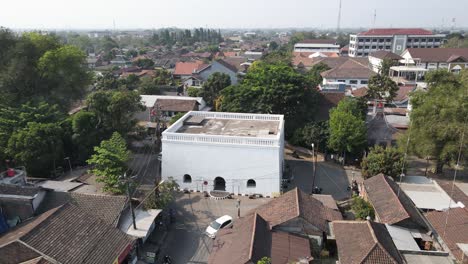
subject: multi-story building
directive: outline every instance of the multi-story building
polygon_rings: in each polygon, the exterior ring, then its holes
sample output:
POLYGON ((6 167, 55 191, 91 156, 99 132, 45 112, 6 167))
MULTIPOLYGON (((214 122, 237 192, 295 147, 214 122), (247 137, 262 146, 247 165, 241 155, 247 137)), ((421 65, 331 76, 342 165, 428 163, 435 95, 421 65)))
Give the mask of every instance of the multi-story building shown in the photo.
POLYGON ((307 40, 304 40, 294 45, 294 52, 325 52, 340 53, 340 47, 334 39, 311 39, 307 40))
POLYGON ((371 53, 380 50, 390 51, 399 55, 408 48, 437 48, 441 46, 445 37, 443 34, 435 34, 431 31, 417 28, 396 29, 388 29, 383 28, 379 29, 372 29, 368 31, 352 35, 350 35, 349 56, 354 57, 366 57, 371 53))
POLYGON ((281 115, 229 113, 214 112, 190 111, 162 133, 162 178, 166 180, 172 178, 179 184, 180 188, 193 191, 206 191, 210 193, 258 194, 265 196, 276 196, 280 194, 281 182, 283 169, 284 133, 284 121, 281 115))

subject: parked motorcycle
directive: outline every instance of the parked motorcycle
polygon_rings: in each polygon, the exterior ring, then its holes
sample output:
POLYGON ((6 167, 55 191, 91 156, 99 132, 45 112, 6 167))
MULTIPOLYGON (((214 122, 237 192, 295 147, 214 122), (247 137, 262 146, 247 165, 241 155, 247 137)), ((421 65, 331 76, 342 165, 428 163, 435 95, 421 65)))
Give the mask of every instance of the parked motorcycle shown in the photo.
POLYGON ((164 255, 163 262, 161 263, 166 264, 171 264, 172 262, 171 258, 169 257, 171 256, 166 255, 165 257, 164 255))

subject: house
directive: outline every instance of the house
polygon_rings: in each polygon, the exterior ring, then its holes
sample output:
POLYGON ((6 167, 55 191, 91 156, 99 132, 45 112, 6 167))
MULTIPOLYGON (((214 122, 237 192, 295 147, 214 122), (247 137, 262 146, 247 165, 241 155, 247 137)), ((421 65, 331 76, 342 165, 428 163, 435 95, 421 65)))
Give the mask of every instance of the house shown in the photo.
POLYGON ((174 69, 173 76, 176 78, 180 78, 182 79, 187 78, 192 76, 192 74, 203 69, 209 65, 206 64, 202 61, 194 61, 192 62, 177 62, 175 66, 175 71, 174 69))
POLYGON ((284 122, 283 115, 254 114, 190 111, 162 133, 162 179, 173 178, 179 185, 181 189, 197 191, 207 191, 213 195, 222 194, 260 194, 264 196, 278 196, 280 192, 281 180, 284 163, 283 159, 284 139, 284 122))
POLYGON ((412 92, 416 91, 417 87, 416 85, 400 85, 396 95, 392 102, 393 104, 399 108, 409 108, 410 94, 412 92))
POLYGON ((226 74, 230 76, 232 86, 238 84, 238 68, 228 62, 224 59, 219 59, 214 61, 209 65, 193 73, 191 77, 190 77, 184 81, 184 86, 187 87, 193 86, 198 87, 202 86, 208 79, 212 74, 217 72, 226 74))
MULTIPOLYGON (((390 51, 383 50, 379 50, 369 54, 369 63, 371 68, 374 72, 379 73, 383 61, 386 59, 390 60, 398 64, 402 57, 390 51)), ((389 73, 382 73, 386 75, 389 73)))
POLYGON ((309 241, 308 239, 285 232, 271 230, 269 223, 258 214, 254 213, 237 220, 232 229, 224 229, 219 231, 214 241, 213 246, 208 262, 210 264, 216 264, 220 263, 229 264, 255 264, 264 257, 269 257, 272 264, 285 264, 301 262, 299 263, 308 263, 312 260, 309 241))
POLYGON ((437 234, 444 242, 446 246, 453 256, 457 259, 458 263, 468 264, 468 211, 466 207, 464 208, 454 208, 444 211, 432 211, 425 215, 430 224, 435 230, 437 234))
POLYGON ((367 115, 366 119, 366 124, 368 132, 367 135, 367 139, 370 146, 376 145, 387 146, 392 146, 396 145, 398 135, 407 130, 409 126, 409 117, 405 115, 407 110, 399 108, 405 112, 402 114, 398 112, 394 112, 397 108, 385 108, 377 106, 374 106, 374 113, 367 115), (384 112, 390 110, 391 109, 392 113, 384 112))
POLYGON ((401 62, 408 66, 413 66, 430 70, 445 69, 451 72, 457 73, 466 68, 468 68, 468 48, 441 48, 437 49, 425 48, 408 48, 402 53, 402 57, 401 62))
POLYGON ((329 116, 330 110, 337 106, 339 102, 345 98, 345 92, 343 91, 322 91, 324 90, 320 91, 320 99, 318 102, 316 118, 317 118, 317 121, 324 121, 329 120, 329 116))
POLYGON ((380 174, 367 179, 363 183, 363 189, 361 193, 363 197, 371 203, 375 210, 376 221, 384 224, 395 225, 411 229, 425 230, 429 229, 421 214, 410 199, 391 178, 382 174, 380 174))
POLYGON ((242 56, 250 60, 257 60, 263 57, 263 52, 259 51, 246 51, 242 56))
POLYGON ((175 96, 153 95, 141 95, 141 102, 147 108, 143 111, 135 114, 135 118, 141 122, 146 124, 147 122, 154 123, 158 114, 162 117, 162 119, 167 121, 171 119, 170 118, 179 113, 185 113, 190 111, 209 110, 206 105, 205 100, 201 97, 175 96))
POLYGON ((441 34, 435 34, 431 31, 419 28, 378 28, 350 35, 349 50, 349 57, 366 57, 373 52, 381 50, 389 51, 399 55, 407 48, 438 48, 442 45, 445 35, 441 34))
POLYGON ((188 58, 200 60, 211 60, 213 56, 213 54, 209 52, 188 52, 188 53, 181 55, 181 57, 186 58, 188 58))
POLYGON ((19 263, 13 260, 28 261, 31 263, 109 263, 120 263, 126 260, 132 250, 135 240, 118 229, 109 225, 101 219, 93 216, 91 212, 85 211, 78 207, 72 204, 65 204, 65 205, 51 209, 29 221, 22 224, 12 229, 7 233, 0 237, 0 263, 19 263))
POLYGON ((337 66, 331 68, 331 69, 321 73, 323 79, 322 86, 332 85, 338 83, 344 84, 351 87, 355 89, 368 85, 369 78, 376 74, 369 68, 369 67, 367 62, 363 63, 361 61, 350 58, 344 58, 343 62, 337 66))
POLYGON ((264 219, 269 222, 273 230, 277 230, 300 235, 312 237, 320 241, 324 235, 331 235, 331 230, 330 225, 332 221, 342 220, 342 216, 337 206, 335 201, 331 195, 310 195, 297 188, 295 188, 274 199, 267 203, 260 206, 248 213, 249 214, 257 213, 264 219))
POLYGON ((340 56, 344 57, 348 57, 349 55, 349 44, 344 46, 340 49, 340 56))
POLYGON ((401 264, 406 263, 400 253, 397 249, 391 237, 384 224, 378 223, 371 221, 334 221, 333 226, 338 251, 339 261, 336 263, 345 264, 351 263, 356 264, 379 264, 383 263, 394 264, 401 264))
POLYGON ((306 39, 308 40, 303 40, 299 42, 294 45, 294 52, 313 52, 311 53, 321 52, 334 53, 339 54, 340 52, 340 45, 338 44, 337 43, 335 39, 306 39))

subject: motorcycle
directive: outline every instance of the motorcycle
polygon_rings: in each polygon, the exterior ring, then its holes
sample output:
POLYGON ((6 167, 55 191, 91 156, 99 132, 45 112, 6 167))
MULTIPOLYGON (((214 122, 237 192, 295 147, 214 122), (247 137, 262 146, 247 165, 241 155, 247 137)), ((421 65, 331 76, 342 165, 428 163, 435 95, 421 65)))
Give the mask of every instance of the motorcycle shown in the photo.
POLYGON ((167 255, 165 256, 164 256, 162 264, 171 264, 172 262, 171 258, 169 258, 171 257, 167 255))

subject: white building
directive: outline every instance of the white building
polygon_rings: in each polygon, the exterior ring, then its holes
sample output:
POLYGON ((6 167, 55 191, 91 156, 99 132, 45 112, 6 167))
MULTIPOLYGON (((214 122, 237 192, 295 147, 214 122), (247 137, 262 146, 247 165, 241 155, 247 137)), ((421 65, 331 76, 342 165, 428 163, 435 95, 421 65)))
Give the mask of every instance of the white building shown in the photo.
POLYGON ((378 29, 371 29, 368 31, 350 35, 349 54, 350 57, 366 57, 371 53, 380 50, 390 51, 399 55, 407 48, 437 48, 441 46, 445 37, 443 34, 433 34, 433 32, 428 30, 417 28, 406 28, 401 29, 395 28, 380 28, 378 29))
POLYGON ((294 45, 294 52, 325 52, 340 53, 340 47, 334 39, 311 39, 307 40, 304 40, 294 45))
POLYGON ((224 191, 236 194, 261 194, 265 196, 279 196, 283 169, 284 133, 284 122, 283 115, 251 114, 192 111, 184 116, 162 133, 162 178, 166 180, 171 177, 179 184, 180 188, 195 191, 224 191))

